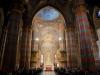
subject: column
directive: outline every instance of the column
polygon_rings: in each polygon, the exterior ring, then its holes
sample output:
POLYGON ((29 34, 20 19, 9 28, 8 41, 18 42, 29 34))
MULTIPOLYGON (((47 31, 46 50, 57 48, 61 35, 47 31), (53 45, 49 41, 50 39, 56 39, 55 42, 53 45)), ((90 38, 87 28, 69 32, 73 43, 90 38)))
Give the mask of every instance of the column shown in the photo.
POLYGON ((0 7, 0 39, 2 34, 2 29, 4 22, 4 15, 3 8, 0 7))
POLYGON ((2 69, 2 65, 4 53, 5 46, 7 35, 7 28, 5 26, 2 30, 2 34, 1 38, 0 42, 1 40, 0 47, 0 71, 2 69))
POLYGON ((22 38, 21 42, 20 53, 20 68, 23 68, 30 69, 31 53, 31 48, 32 34, 32 28, 27 26, 25 26, 22 30, 22 35, 21 40, 22 38))
POLYGON ((95 60, 96 61, 99 57, 99 52, 98 54, 99 50, 96 42, 97 40, 97 38, 95 33, 92 27, 93 26, 90 27, 91 31, 91 35, 92 39, 91 37, 92 44, 91 49, 93 49, 93 53, 95 60))
POLYGON ((26 58, 26 53, 27 41, 27 34, 28 36, 27 31, 27 26, 23 26, 22 31, 22 33, 20 45, 20 63, 19 67, 22 68, 26 67, 25 66, 26 58))
MULTIPOLYGON (((3 9, 4 8, 0 7, 0 63, 1 64, 2 54, 2 50, 3 52, 2 47, 2 41, 3 37, 2 39, 3 35, 2 33, 6 31, 3 29, 4 21, 4 14, 3 9)), ((1 69, 1 65, 0 66, 1 69)))
POLYGON ((76 40, 75 29, 74 25, 71 27, 67 27, 66 30, 66 36, 65 34, 66 38, 66 44, 67 58, 67 67, 72 68, 77 67, 77 56, 78 52, 76 51, 77 49, 76 44, 76 40), (77 54, 76 55, 76 53, 77 53, 77 54))
POLYGON ((93 48, 91 47, 93 47, 91 39, 93 39, 91 31, 90 24, 87 17, 86 9, 84 0, 75 0, 74 4, 75 2, 75 19, 77 31, 79 40, 79 42, 80 48, 79 46, 81 57, 81 67, 83 70, 87 70, 87 69, 91 70, 95 70, 95 62, 93 54, 93 48))
POLYGON ((25 65, 26 69, 30 69, 31 59, 31 49, 32 37, 32 27, 30 27, 32 26, 28 27, 27 32, 28 36, 27 34, 27 39, 26 52, 26 64, 25 65))
POLYGON ((17 62, 18 55, 17 57, 18 54, 17 53, 19 49, 19 40, 21 33, 20 35, 22 23, 22 8, 21 10, 22 6, 18 4, 18 8, 16 3, 14 6, 11 7, 13 7, 10 12, 9 15, 9 17, 7 25, 7 31, 6 35, 7 33, 5 45, 4 47, 3 45, 4 49, 3 47, 4 51, 3 59, 2 66, 2 70, 5 71, 14 71, 18 68, 17 64, 18 60, 17 62))
POLYGON ((4 14, 3 9, 4 8, 0 7, 0 68, 1 70, 2 60, 3 53, 2 44, 3 44, 2 40, 4 40, 4 36, 6 31, 3 25, 4 25, 4 14))
POLYGON ((20 68, 30 69, 31 57, 31 50, 32 36, 32 27, 31 22, 32 24, 30 17, 29 19, 28 11, 25 11, 25 12, 23 16, 23 22, 24 20, 22 31, 21 41, 20 52, 20 68))

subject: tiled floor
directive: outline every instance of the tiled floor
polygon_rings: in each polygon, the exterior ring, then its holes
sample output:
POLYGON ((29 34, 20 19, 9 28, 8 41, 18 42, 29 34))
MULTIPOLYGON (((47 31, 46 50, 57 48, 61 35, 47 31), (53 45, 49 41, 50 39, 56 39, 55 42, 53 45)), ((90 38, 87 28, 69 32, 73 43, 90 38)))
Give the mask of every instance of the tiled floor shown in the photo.
POLYGON ((44 71, 39 75, 55 75, 57 74, 53 71, 44 71))

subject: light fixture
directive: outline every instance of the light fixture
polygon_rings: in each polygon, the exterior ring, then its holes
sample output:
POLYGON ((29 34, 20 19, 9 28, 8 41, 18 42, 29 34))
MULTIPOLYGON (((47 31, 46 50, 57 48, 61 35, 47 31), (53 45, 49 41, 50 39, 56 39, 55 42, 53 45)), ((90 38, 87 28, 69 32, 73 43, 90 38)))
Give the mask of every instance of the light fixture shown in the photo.
POLYGON ((61 39, 63 38, 59 37, 59 41, 63 40, 61 39))
POLYGON ((37 41, 39 41, 39 38, 34 39, 37 41))
POLYGON ((100 18, 100 10, 98 10, 97 13, 97 18, 100 18))

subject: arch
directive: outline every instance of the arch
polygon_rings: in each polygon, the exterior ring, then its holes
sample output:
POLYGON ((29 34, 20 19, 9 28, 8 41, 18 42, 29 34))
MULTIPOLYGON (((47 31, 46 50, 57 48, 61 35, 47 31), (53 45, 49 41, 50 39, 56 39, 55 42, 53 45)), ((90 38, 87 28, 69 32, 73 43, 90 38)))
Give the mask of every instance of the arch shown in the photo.
POLYGON ((36 14, 44 8, 47 7, 51 7, 57 11, 63 16, 65 24, 64 25, 66 29, 66 27, 67 21, 66 16, 65 16, 63 11, 58 7, 54 5, 48 4, 41 6, 36 9, 38 10, 35 10, 32 14, 32 20, 33 20, 36 14))
MULTIPOLYGON (((34 45, 36 45, 34 49, 38 50, 36 51, 40 50, 41 52, 42 54, 43 52, 44 57, 47 57, 47 54, 50 54, 51 58, 50 56, 50 62, 48 62, 49 59, 47 58, 43 58, 45 59, 44 62, 44 70, 45 70, 47 65, 51 65, 52 71, 54 68, 54 64, 53 66, 54 61, 51 60, 54 60, 54 54, 57 53, 58 49, 59 51, 61 50, 65 50, 63 49, 64 47, 65 42, 64 44, 63 40, 64 36, 65 20, 65 19, 61 12, 59 11, 55 8, 51 6, 46 5, 48 6, 46 6, 37 11, 34 15, 33 19, 32 20, 33 28, 34 32, 33 30, 34 38, 32 39, 39 38, 39 41, 35 40, 34 41, 34 45), (48 20, 44 19, 43 15, 41 18, 41 12, 44 13, 45 9, 47 9, 47 11, 50 6, 50 9, 51 11, 53 10, 52 9, 58 13, 58 16, 57 17, 52 19, 53 20, 48 20), (61 38, 61 40, 58 39, 61 38)), ((45 12, 48 13, 49 16, 49 13, 50 12, 45 12)), ((50 15, 51 16, 52 16, 51 13, 53 12, 50 13, 50 15)), ((52 17, 49 17, 51 18, 52 18, 52 17)), ((48 16, 47 17, 48 19, 48 16)))

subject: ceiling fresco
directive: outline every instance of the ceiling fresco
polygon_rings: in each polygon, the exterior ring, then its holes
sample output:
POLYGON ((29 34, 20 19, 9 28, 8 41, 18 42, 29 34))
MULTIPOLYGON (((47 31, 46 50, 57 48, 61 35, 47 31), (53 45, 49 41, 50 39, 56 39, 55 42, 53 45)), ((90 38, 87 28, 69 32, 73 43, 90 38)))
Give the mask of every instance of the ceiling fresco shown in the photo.
POLYGON ((60 45, 58 44, 62 44, 58 42, 61 41, 63 41, 64 35, 64 24, 65 24, 63 16, 59 13, 61 12, 59 12, 55 9, 52 7, 48 6, 44 8, 43 8, 38 12, 37 13, 34 18, 33 20, 33 24, 34 38, 34 43, 38 45, 39 45, 40 49, 47 50, 47 49, 56 50, 60 47, 57 47, 60 45))
POLYGON ((60 13, 54 9, 51 8, 53 7, 46 7, 42 9, 41 12, 40 11, 37 15, 43 20, 47 21, 51 21, 57 19, 59 17, 60 13))
POLYGON ((37 13, 33 19, 33 24, 32 22, 33 26, 33 30, 34 38, 33 36, 34 40, 34 50, 41 50, 42 53, 44 57, 44 65, 53 65, 54 61, 53 62, 54 58, 54 53, 55 55, 56 51, 60 49, 61 50, 63 50, 64 46, 64 41, 63 43, 64 39, 64 26, 65 24, 63 16, 55 9, 49 6, 48 6, 44 8, 43 8, 39 11, 37 13))

